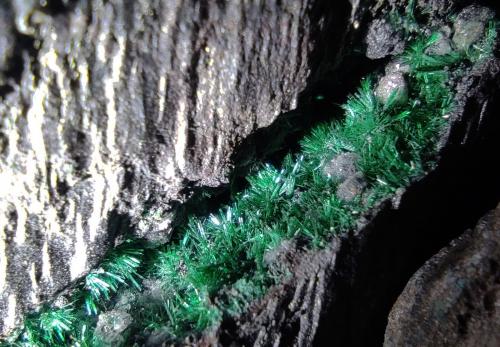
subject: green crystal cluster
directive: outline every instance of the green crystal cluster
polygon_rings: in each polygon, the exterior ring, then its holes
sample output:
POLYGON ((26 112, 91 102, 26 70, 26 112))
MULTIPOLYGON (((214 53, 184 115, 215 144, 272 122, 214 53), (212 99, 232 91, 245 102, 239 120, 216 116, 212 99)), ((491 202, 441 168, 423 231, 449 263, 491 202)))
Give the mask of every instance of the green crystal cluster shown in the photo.
POLYGON ((130 344, 131 336, 161 332, 167 340, 175 341, 213 326, 227 315, 237 315, 243 312, 250 302, 265 294, 267 289, 288 275, 287 271, 272 261, 272 254, 287 241, 294 240, 307 249, 324 247, 330 239, 353 228, 360 215, 431 169, 435 158, 437 142, 453 107, 454 94, 451 74, 490 56, 496 40, 497 30, 495 23, 490 23, 481 42, 466 51, 455 51, 442 55, 432 55, 425 52, 439 39, 439 34, 414 38, 403 55, 395 58, 406 67, 407 93, 402 103, 396 90, 383 104, 376 95, 376 77, 365 77, 356 93, 348 98, 343 107, 346 117, 317 127, 301 141, 301 152, 286 156, 280 168, 266 165, 248 178, 249 188, 235 195, 230 205, 205 218, 192 217, 168 244, 153 247, 141 241, 128 241, 111 251, 99 268, 90 273, 78 283, 71 296, 61 303, 56 300, 26 317, 23 325, 0 344, 16 346, 85 346, 130 344), (121 340, 111 340, 104 329, 96 329, 99 313, 119 310, 130 318, 131 324, 120 331, 121 340), (355 159, 350 166, 358 180, 348 187, 345 182, 352 178, 327 173, 332 161, 347 153, 355 159), (352 195, 340 194, 340 189, 351 189, 352 195), (131 298, 122 306, 118 305, 128 294, 131 298), (154 284, 154 290, 146 289, 145 282, 154 284))

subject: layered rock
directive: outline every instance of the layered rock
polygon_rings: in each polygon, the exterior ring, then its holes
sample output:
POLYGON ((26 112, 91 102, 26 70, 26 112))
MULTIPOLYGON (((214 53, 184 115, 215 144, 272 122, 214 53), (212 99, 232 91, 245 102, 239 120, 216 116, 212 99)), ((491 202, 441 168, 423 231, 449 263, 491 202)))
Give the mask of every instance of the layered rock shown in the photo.
POLYGON ((137 236, 164 240, 168 235, 177 205, 190 194, 186 187, 219 185, 226 182, 232 152, 236 144, 255 129, 268 125, 281 113, 294 108, 309 76, 320 63, 325 51, 339 53, 351 13, 350 4, 335 5, 319 0, 226 2, 198 1, 81 1, 62 1, 55 6, 53 1, 43 2, 47 7, 41 7, 34 1, 15 1, 0 8, 0 17, 11 18, 9 32, 0 33, 1 55, 0 126, 0 333, 14 325, 20 315, 88 271, 116 241, 132 227, 137 236), (331 25, 338 25, 345 30, 331 31, 331 25))

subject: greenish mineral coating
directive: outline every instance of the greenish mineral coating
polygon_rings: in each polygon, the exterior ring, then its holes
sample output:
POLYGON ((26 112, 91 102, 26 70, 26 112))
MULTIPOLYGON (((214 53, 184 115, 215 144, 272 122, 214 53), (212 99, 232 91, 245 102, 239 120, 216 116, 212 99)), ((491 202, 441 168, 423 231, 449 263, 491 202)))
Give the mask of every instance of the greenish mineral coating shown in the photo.
MULTIPOLYGON (((128 345, 127 337, 143 333, 150 342, 176 341, 190 334, 199 333, 220 321, 224 315, 242 314, 249 303, 265 293, 266 289, 287 275, 286 266, 280 269, 276 264, 286 264, 287 244, 301 238, 311 248, 324 247, 331 238, 354 228, 357 217, 382 199, 392 195, 431 168, 438 135, 446 124, 445 117, 453 105, 453 92, 449 85, 450 71, 460 64, 473 64, 491 49, 492 24, 488 24, 481 52, 429 54, 429 48, 437 42, 437 35, 417 38, 398 59, 405 71, 405 91, 403 96, 397 94, 400 87, 382 93, 370 78, 363 79, 359 90, 344 103, 345 119, 317 126, 301 143, 302 149, 298 155, 287 155, 280 168, 267 165, 254 175, 248 177, 249 188, 235 196, 232 203, 207 218, 192 217, 171 243, 156 247, 136 241, 128 241, 110 253, 99 269, 90 273, 78 285, 67 304, 61 307, 46 306, 25 319, 24 325, 4 343, 20 346, 89 346, 98 344, 128 345)), ((404 74, 391 69, 388 74, 404 74)))

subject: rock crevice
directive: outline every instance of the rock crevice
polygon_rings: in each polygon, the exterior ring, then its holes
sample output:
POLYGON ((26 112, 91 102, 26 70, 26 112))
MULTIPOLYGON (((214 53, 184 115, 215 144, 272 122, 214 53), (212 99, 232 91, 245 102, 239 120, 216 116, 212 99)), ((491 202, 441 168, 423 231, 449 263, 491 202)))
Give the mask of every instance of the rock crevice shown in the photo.
POLYGON ((91 1, 81 0, 57 5, 52 1, 44 8, 32 2, 2 4, 1 14, 14 19, 0 37, 2 52, 0 61, 2 74, 0 81, 5 90, 0 101, 0 181, 0 311, 8 316, 0 331, 12 326, 22 312, 35 306, 89 270, 124 231, 133 229, 140 238, 163 239, 167 237, 179 203, 186 199, 186 186, 218 186, 227 182, 234 147, 256 129, 269 125, 280 113, 296 108, 298 97, 322 62, 323 51, 341 52, 340 42, 325 48, 329 27, 347 22, 348 10, 335 12, 334 6, 315 0, 293 2, 271 1, 232 2, 186 1, 91 1), (34 47, 13 47, 13 40, 23 35, 34 41, 34 47), (21 71, 18 80, 8 77, 13 66, 21 71), (13 62, 14 52, 19 52, 19 61, 13 62))

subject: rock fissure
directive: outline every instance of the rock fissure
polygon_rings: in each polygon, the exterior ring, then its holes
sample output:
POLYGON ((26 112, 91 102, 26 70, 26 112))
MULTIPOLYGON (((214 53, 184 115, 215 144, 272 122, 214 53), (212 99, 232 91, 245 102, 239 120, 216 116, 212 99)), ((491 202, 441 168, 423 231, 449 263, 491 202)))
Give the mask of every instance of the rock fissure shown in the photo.
MULTIPOLYGON (((441 116, 449 121, 448 133, 442 134, 437 165, 423 176, 361 218, 355 231, 334 239, 322 250, 306 250, 302 239, 264 256, 265 265, 285 280, 249 306, 245 295, 260 289, 242 280, 231 293, 207 294, 240 314, 224 315, 220 325, 205 333, 198 342, 190 338, 186 343, 273 345, 377 345, 402 340, 390 329, 400 308, 411 275, 438 251, 469 228, 499 201, 498 163, 492 149, 498 148, 500 123, 493 114, 499 99, 498 58, 487 58, 488 46, 476 50, 479 32, 493 19, 490 10, 473 6, 461 11, 450 31, 443 27, 448 2, 408 1, 402 21, 389 16, 388 8, 402 8, 393 2, 369 10, 365 2, 339 8, 318 0, 299 4, 277 3, 234 5, 136 2, 132 16, 119 2, 81 1, 51 3, 47 15, 33 14, 30 24, 40 29, 36 43, 39 67, 26 61, 20 82, 27 90, 7 88, 1 103, 0 166, 6 178, 20 177, 26 192, 11 190, 0 202, 7 212, 0 220, 0 282, 2 289, 0 310, 7 312, 3 331, 17 324, 19 315, 67 286, 69 273, 73 279, 87 272, 111 246, 119 244, 138 267, 143 255, 142 247, 132 251, 126 238, 129 233, 160 243, 171 237, 171 229, 185 224, 188 216, 213 213, 248 186, 243 179, 262 162, 279 163, 289 160, 285 153, 297 151, 298 138, 339 109, 331 102, 340 102, 351 89, 349 81, 387 63, 414 35, 417 27, 427 21, 444 36, 424 51, 429 55, 457 59, 446 47, 463 50, 468 57, 482 62, 461 74, 452 72, 456 106, 441 116), (368 27, 368 57, 384 59, 371 62, 353 53, 366 31, 356 29, 368 27), (336 32, 336 45, 328 47, 326 34, 336 32), (90 54, 78 46, 91 37, 97 43, 83 43, 90 54), (39 257, 29 256, 28 246, 38 250, 39 257), (427 7, 425 17, 411 11, 427 7), (65 42, 75 46, 75 52, 62 48, 65 42), (292 54, 286 62, 278 59, 288 52, 292 54), (12 160, 19 160, 19 168, 9 166, 12 160), (14 273, 27 273, 21 282, 14 273), (318 113, 314 120, 303 116, 318 113), (192 17, 192 24, 180 19, 192 17), (240 53, 230 58, 226 52, 240 53)), ((133 324, 132 316, 118 308, 100 314, 95 331, 120 344, 130 338, 150 346, 172 341, 180 329, 167 308, 172 330, 153 329, 152 334, 128 336, 127 325, 133 324), (109 327, 114 317, 124 324, 109 327)), ((337 193, 344 203, 356 203, 361 194, 366 204, 374 178, 362 160, 354 166, 364 172, 357 181, 343 180, 337 193)), ((476 342, 471 325, 479 311, 469 288, 462 293, 464 305, 455 316, 458 336, 476 342)), ((409 96, 397 94, 409 72, 403 69, 396 76, 375 91, 378 100, 390 108, 395 94, 404 106, 409 96)), ((112 254, 99 269, 92 271, 83 281, 99 280, 101 271, 115 271, 112 254)), ((480 294, 485 311, 494 312, 495 288, 480 294)), ((337 157, 330 154, 326 177, 338 177, 337 157)), ((218 226, 236 212, 229 207, 226 218, 212 214, 210 224, 218 226)), ((144 298, 154 298, 157 284, 145 281, 144 298)), ((175 232, 174 241, 184 245, 189 239, 175 232)), ((181 274, 189 272, 189 265, 181 260, 178 269, 181 274)), ((120 274, 135 286, 135 272, 120 274)), ((96 304, 85 299, 88 312, 97 312, 96 304)), ((0 58, 0 85, 5 65, 0 58)), ((432 92, 421 91, 422 97, 433 98, 432 92)), ((252 268, 243 261, 240 271, 252 268)), ((307 192, 296 189, 297 199, 307 192)), ((288 180, 281 172, 275 180, 288 180)), ((435 64, 432 60, 410 64, 435 64)), ((411 336, 417 341, 423 332, 411 336)), ((388 184, 377 177, 377 184, 388 184)))

